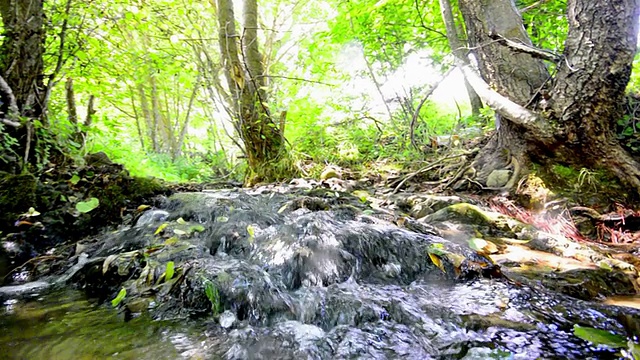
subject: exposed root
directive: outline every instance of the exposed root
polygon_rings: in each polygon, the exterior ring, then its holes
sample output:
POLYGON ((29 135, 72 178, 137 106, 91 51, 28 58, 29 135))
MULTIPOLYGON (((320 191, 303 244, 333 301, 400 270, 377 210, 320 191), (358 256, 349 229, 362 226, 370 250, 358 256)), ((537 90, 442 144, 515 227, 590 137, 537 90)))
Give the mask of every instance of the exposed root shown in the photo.
POLYGON ((478 149, 467 151, 451 155, 445 156, 414 172, 408 174, 401 178, 396 186, 395 182, 389 185, 395 186, 392 194, 399 192, 407 182, 415 177, 430 171, 439 170, 441 180, 430 182, 428 183, 433 185, 451 182, 450 178, 444 178, 444 176, 449 169, 457 170, 453 178, 453 181, 461 175, 468 167, 469 157, 475 153, 478 149), (451 163, 451 160, 456 160, 462 158, 462 163, 451 163))

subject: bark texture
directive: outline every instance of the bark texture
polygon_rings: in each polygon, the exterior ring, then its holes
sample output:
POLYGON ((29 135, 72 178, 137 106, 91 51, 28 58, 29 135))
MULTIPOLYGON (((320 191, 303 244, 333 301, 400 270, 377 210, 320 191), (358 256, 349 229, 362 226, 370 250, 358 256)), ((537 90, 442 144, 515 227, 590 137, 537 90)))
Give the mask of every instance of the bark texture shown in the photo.
POLYGON ((4 37, 0 49, 0 76, 2 85, 0 90, 0 113, 4 127, 0 127, 0 170, 13 171, 22 171, 27 163, 34 160, 32 154, 35 144, 34 128, 31 120, 38 119, 46 123, 43 113, 45 107, 46 93, 43 83, 43 73, 44 63, 43 58, 45 37, 43 0, 0 0, 0 13, 4 27, 4 37))
POLYGON ((522 19, 512 0, 459 0, 459 6, 464 19, 472 52, 477 60, 477 69, 488 86, 484 89, 468 70, 464 73, 483 99, 498 112, 496 135, 474 164, 481 183, 486 184, 487 176, 502 164, 494 160, 507 154, 513 159, 503 159, 502 163, 524 165, 531 159, 544 164, 561 163, 583 167, 597 167, 609 169, 623 182, 632 187, 636 194, 640 193, 640 166, 617 144, 612 129, 621 115, 624 92, 630 77, 632 63, 636 48, 640 0, 613 0, 608 2, 587 0, 569 0, 567 4, 569 28, 562 59, 557 63, 557 75, 552 79, 540 57, 536 55, 522 23, 522 19), (483 97, 482 90, 492 98, 483 97), (522 108, 514 111, 513 106, 522 108))
POLYGON ((267 106, 266 77, 264 73, 262 57, 259 51, 257 32, 258 28, 258 10, 256 0, 243 0, 243 32, 240 36, 236 31, 232 0, 217 0, 219 28, 219 42, 223 63, 224 72, 231 95, 232 109, 236 129, 243 141, 250 171, 247 181, 250 183, 274 180, 278 177, 272 165, 286 153, 283 138, 279 131, 279 127, 273 119, 267 106))
POLYGON ((0 72, 13 92, 21 115, 30 118, 39 118, 42 113, 44 96, 43 81, 43 66, 44 42, 45 38, 43 0, 0 0, 0 12, 5 30, 3 43, 0 47, 0 72))

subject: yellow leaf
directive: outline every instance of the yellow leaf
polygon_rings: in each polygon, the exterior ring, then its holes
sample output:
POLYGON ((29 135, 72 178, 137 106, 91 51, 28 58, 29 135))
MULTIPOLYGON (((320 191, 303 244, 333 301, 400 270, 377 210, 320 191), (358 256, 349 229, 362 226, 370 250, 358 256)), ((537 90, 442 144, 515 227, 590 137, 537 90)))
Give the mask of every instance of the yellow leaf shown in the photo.
POLYGON ((160 225, 154 233, 154 235, 157 235, 164 231, 164 229, 170 224, 166 223, 164 223, 160 225))
POLYGON ((446 271, 443 266, 442 261, 438 256, 432 253, 429 253, 429 256, 432 262, 445 273, 446 273, 446 271))
POLYGON ((168 245, 168 246, 177 244, 178 240, 179 239, 175 236, 173 236, 166 240, 165 239, 164 245, 168 245))

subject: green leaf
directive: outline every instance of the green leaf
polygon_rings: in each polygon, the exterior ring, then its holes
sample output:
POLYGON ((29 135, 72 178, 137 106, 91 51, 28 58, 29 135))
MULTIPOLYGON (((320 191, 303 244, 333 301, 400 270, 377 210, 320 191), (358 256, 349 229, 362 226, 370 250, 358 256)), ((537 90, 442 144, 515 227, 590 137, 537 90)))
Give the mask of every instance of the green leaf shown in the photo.
POLYGON ((186 224, 186 221, 181 217, 179 218, 175 221, 179 224, 186 224))
POLYGON ((70 180, 69 180, 72 185, 76 185, 81 179, 77 174, 74 174, 70 180))
POLYGON ((627 346, 627 341, 625 337, 611 333, 611 332, 603 330, 587 327, 582 327, 576 324, 574 327, 574 335, 582 339, 590 342, 597 345, 605 345, 614 348, 622 348, 627 346))
POLYGON ((93 197, 86 201, 82 201, 77 203, 76 206, 76 210, 80 212, 81 213, 87 213, 93 210, 99 206, 99 201, 97 198, 93 197))
POLYGON ((434 244, 430 244, 429 248, 427 250, 428 254, 434 254, 439 256, 443 256, 447 254, 447 252, 445 249, 443 244, 439 243, 432 243, 434 244))
POLYGON ((494 253, 498 251, 498 247, 493 243, 489 241, 479 238, 471 238, 468 242, 470 247, 474 250, 478 252, 487 253, 494 253))
POLYGON ((203 232, 205 229, 206 228, 202 225, 201 225, 197 224, 199 225, 194 225, 189 228, 189 231, 192 232, 203 232))
POLYGON ((204 282, 205 293, 207 297, 211 303, 211 308, 215 315, 221 312, 220 296, 218 290, 215 286, 211 281, 207 279, 204 282))
POLYGON ((122 301, 125 297, 127 293, 126 289, 123 287, 119 292, 117 296, 112 300, 111 299, 111 303, 113 307, 117 307, 122 301))
POLYGON ((174 270, 175 265, 173 261, 169 261, 167 264, 165 272, 165 281, 168 281, 172 279, 174 274, 174 270))
POLYGON ((83 146, 82 145, 72 140, 68 140, 70 145, 78 149, 79 149, 83 146))

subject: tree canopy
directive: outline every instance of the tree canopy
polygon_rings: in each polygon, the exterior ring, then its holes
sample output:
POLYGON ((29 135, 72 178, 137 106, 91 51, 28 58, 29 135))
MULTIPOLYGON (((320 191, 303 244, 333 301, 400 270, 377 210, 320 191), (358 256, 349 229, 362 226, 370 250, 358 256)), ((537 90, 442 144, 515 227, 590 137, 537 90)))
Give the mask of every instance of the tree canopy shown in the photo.
MULTIPOLYGON (((265 1, 88 1, 61 0, 42 2, 25 9, 8 0, 0 3, 3 33, 1 62, 2 88, 2 168, 41 170, 58 155, 76 157, 102 150, 137 174, 154 175, 173 180, 204 180, 226 175, 252 182, 290 178, 309 171, 305 164, 332 164, 352 166, 385 158, 403 161, 422 159, 442 135, 463 135, 471 129, 492 130, 496 110, 499 141, 484 151, 510 155, 498 160, 480 155, 467 177, 488 189, 487 177, 504 167, 516 177, 532 164, 558 163, 579 168, 612 169, 622 182, 640 191, 640 181, 634 169, 635 117, 622 111, 626 87, 637 89, 637 71, 629 77, 635 50, 637 27, 632 17, 612 16, 610 24, 596 29, 603 32, 602 44, 616 44, 603 49, 596 46, 600 40, 592 32, 594 49, 585 48, 579 41, 592 21, 575 14, 576 10, 590 10, 585 1, 489 1, 483 9, 468 1, 313 1, 309 2, 265 1), (579 61, 595 70, 610 69, 612 73, 596 86, 592 75, 580 77, 579 61), (475 96, 484 89, 511 101, 522 117, 514 117, 505 103, 484 95, 484 105, 475 96), (588 147, 593 150, 587 160, 573 161, 572 153, 588 147), (449 100, 433 90, 446 78, 449 100), (586 138, 575 139, 585 126, 595 130, 586 138), (546 131, 529 131, 539 119, 546 131), (585 94, 591 85, 600 98, 585 94), (41 20, 26 24, 26 15, 41 20), (609 100, 610 111, 598 105, 609 100), (615 140, 622 140, 622 147, 612 148, 615 140), (458 71, 465 69, 467 85, 458 71)), ((630 15, 638 8, 634 1, 618 1, 630 15)))

